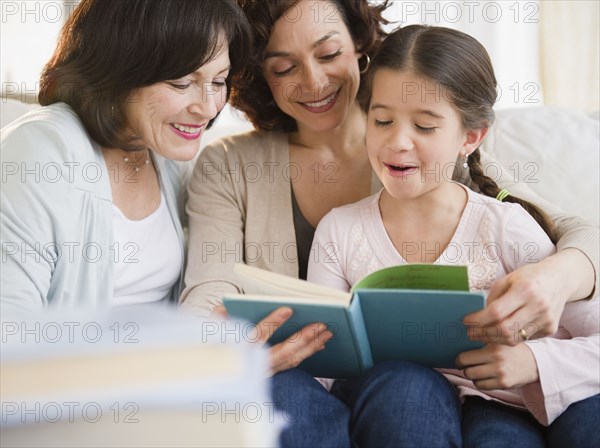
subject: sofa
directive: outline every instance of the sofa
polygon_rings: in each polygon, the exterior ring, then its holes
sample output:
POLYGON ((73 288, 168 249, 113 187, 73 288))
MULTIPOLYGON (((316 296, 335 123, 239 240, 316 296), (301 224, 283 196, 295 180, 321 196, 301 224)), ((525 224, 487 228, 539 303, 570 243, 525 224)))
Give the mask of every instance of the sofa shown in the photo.
MULTIPOLYGON (((539 106, 535 107, 497 110, 495 124, 488 133, 483 145, 485 150, 492 154, 499 163, 499 167, 489 167, 488 174, 493 178, 498 168, 507 171, 515 181, 524 182, 541 196, 564 210, 581 216, 596 224, 600 223, 600 125, 598 112, 592 113, 557 106, 539 106)), ((220 137, 249 130, 253 127, 239 111, 226 106, 212 128, 205 133, 202 140, 203 146, 220 137)), ((0 127, 3 127, 21 115, 38 106, 3 98, 0 102, 0 127)))

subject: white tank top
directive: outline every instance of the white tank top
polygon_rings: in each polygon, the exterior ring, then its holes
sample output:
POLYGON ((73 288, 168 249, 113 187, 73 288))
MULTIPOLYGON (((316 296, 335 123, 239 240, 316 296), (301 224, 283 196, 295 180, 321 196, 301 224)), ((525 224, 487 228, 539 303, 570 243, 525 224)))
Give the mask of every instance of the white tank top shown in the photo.
POLYGON ((142 220, 135 221, 128 219, 113 203, 114 248, 111 252, 114 263, 114 283, 113 306, 148 303, 162 300, 168 296, 173 285, 179 280, 182 260, 183 256, 175 227, 167 207, 165 199, 161 191, 161 201, 158 209, 142 220))

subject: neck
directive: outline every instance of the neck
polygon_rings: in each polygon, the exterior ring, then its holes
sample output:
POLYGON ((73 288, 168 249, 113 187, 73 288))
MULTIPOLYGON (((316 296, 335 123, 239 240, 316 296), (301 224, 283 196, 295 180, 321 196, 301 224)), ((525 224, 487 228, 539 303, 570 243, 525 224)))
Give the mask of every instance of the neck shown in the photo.
POLYGON ((290 135, 290 142, 296 145, 310 149, 317 149, 321 150, 325 149, 335 154, 343 154, 356 151, 358 149, 363 150, 365 144, 366 122, 365 115, 355 100, 353 105, 349 110, 345 119, 341 124, 334 128, 321 131, 314 131, 298 122, 298 130, 290 135))
POLYGON ((106 162, 109 167, 118 167, 118 169, 125 172, 130 171, 140 171, 152 166, 149 148, 137 151, 127 151, 117 148, 108 148, 102 147, 102 152, 106 162))
POLYGON ((462 187, 451 182, 445 182, 433 190, 414 198, 406 199, 399 199, 392 196, 384 189, 381 195, 380 202, 380 210, 383 217, 387 220, 401 220, 404 222, 436 222, 440 218, 444 218, 454 214, 462 214, 467 201, 467 194, 462 187))

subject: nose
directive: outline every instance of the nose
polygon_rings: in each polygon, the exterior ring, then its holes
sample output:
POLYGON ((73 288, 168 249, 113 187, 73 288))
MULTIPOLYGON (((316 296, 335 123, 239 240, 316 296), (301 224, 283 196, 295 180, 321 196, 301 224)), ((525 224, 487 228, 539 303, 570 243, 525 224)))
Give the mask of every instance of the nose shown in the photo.
POLYGON ((328 85, 328 77, 325 71, 323 66, 316 61, 313 61, 306 64, 303 73, 303 83, 305 87, 309 90, 313 90, 319 97, 319 93, 326 89, 328 85))
POLYGON ((226 88, 216 89, 211 83, 206 83, 194 93, 188 108, 191 113, 210 120, 216 116, 220 109, 220 105, 225 104, 226 94, 226 88))
POLYGON ((390 133, 387 145, 388 148, 395 152, 410 151, 415 147, 411 132, 403 126, 397 126, 395 130, 390 133))

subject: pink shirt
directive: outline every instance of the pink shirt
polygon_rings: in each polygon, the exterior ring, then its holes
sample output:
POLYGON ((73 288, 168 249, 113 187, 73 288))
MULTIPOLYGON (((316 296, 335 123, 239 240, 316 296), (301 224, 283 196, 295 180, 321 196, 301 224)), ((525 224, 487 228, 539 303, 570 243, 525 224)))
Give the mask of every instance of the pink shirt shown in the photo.
MULTIPOLYGON (((481 391, 457 369, 440 369, 446 378, 458 388, 460 396, 475 395, 500 401, 506 404, 529 410, 540 423, 548 425, 562 413, 570 404, 600 393, 600 305, 597 299, 566 304, 557 333, 553 336, 525 342, 533 353, 538 367, 539 381, 516 389, 481 391)), ((470 290, 487 291, 495 280, 526 264, 537 262, 555 252, 555 247, 536 221, 520 205, 502 202, 474 192, 463 186, 468 194, 468 201, 451 242, 434 263, 468 265, 470 290)), ((323 218, 316 231, 308 271, 308 281, 348 291, 352 285, 369 273, 385 267, 406 263, 387 235, 379 209, 380 192, 356 203, 334 209, 323 218)))

